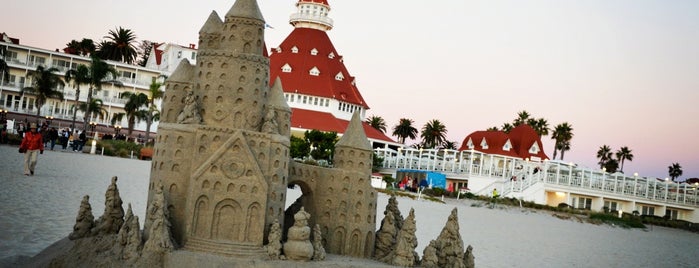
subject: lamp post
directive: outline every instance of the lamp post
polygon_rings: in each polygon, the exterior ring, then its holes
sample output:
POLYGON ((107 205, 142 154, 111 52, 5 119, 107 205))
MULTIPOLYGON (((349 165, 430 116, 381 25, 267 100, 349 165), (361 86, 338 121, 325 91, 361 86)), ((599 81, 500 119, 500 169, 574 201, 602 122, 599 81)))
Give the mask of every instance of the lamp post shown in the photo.
POLYGON ((52 116, 46 116, 46 122, 48 126, 50 126, 52 122, 52 120, 55 118, 52 116))
POLYGON ((119 134, 122 127, 123 126, 118 125, 114 125, 115 133, 117 135, 119 134))
POLYGON ((6 119, 8 111, 9 110, 4 109, 0 109, 0 121, 3 121, 4 122, 7 118, 6 119))
POLYGON ((94 130, 97 124, 96 122, 90 122, 89 124, 90 126, 91 132, 94 133, 94 130))

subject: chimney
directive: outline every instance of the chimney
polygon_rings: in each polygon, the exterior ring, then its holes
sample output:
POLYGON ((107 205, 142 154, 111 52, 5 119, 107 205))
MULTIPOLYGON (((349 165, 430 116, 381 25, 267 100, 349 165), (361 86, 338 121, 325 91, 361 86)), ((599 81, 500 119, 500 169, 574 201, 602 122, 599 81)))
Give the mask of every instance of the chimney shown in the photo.
POLYGON ((191 49, 195 49, 196 45, 195 44, 191 44, 190 42, 190 47, 191 49))

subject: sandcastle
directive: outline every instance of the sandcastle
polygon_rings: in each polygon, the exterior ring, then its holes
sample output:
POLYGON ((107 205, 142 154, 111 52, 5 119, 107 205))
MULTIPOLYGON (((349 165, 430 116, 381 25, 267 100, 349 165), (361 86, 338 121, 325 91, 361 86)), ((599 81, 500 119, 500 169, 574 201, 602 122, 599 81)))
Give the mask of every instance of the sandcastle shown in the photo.
MULTIPOLYGON (((369 259, 377 252, 379 261, 402 266, 413 266, 421 263, 416 248, 414 211, 404 221, 394 197, 387 207, 387 219, 377 235, 376 231, 377 191, 370 185, 372 149, 364 132, 359 114, 355 113, 342 137, 336 144, 332 168, 302 164, 291 160, 289 155, 291 111, 285 100, 280 79, 269 88, 269 61, 264 52, 264 20, 255 0, 237 0, 223 20, 213 11, 199 33, 199 49, 196 67, 183 61, 167 80, 161 118, 152 160, 147 209, 143 232, 139 230, 138 218, 128 209, 125 219, 115 177, 107 190, 104 215, 93 222, 88 197, 83 198, 71 238, 75 244, 67 254, 56 259, 52 264, 58 267, 78 264, 100 266, 186 266, 186 264, 166 260, 180 251, 218 255, 232 260, 247 259, 274 261, 323 261, 327 253, 369 259), (304 195, 285 211, 288 185, 299 185, 304 195)), ((456 222, 456 235, 440 237, 436 246, 438 267, 466 267, 454 259, 455 254, 464 254, 456 222)), ((450 218, 448 225, 450 235, 455 230, 450 218)))

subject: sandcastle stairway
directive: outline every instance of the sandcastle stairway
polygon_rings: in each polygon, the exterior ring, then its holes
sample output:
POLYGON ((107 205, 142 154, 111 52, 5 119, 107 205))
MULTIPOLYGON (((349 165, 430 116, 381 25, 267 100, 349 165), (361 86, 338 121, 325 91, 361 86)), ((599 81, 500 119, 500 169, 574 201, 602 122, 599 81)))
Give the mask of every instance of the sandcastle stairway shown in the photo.
POLYGON ((184 247, 187 250, 211 253, 232 257, 247 257, 251 258, 268 256, 264 247, 248 245, 244 245, 233 243, 228 243, 220 241, 211 241, 194 238, 189 238, 184 247))

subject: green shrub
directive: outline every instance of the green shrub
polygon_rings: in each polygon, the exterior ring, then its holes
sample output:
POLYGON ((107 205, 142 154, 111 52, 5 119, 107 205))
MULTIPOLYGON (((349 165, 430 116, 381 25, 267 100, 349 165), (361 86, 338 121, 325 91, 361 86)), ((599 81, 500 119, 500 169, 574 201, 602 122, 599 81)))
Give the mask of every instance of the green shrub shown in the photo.
POLYGON ((608 213, 597 213, 591 212, 589 218, 592 222, 599 221, 609 224, 615 224, 625 228, 645 228, 645 226, 641 220, 637 217, 630 216, 619 218, 617 215, 608 213))
POLYGON ((96 153, 102 153, 102 149, 104 155, 109 156, 115 156, 125 158, 130 158, 133 151, 133 158, 139 158, 140 154, 140 150, 144 147, 143 146, 135 143, 121 140, 99 140, 97 143, 96 153))

